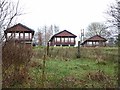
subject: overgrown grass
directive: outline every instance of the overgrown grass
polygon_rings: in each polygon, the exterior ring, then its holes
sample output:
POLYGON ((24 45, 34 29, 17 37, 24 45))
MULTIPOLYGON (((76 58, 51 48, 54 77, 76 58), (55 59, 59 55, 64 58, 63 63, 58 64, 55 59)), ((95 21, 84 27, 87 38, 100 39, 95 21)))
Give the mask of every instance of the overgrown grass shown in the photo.
MULTIPOLYGON (((81 58, 91 59, 95 59, 97 60, 101 59, 107 61, 107 60, 115 62, 118 60, 118 48, 116 47, 96 47, 98 48, 90 47, 86 48, 88 47, 81 47, 80 50, 80 54, 81 58)), ((78 54, 77 53, 77 47, 69 47, 65 48, 61 47, 50 47, 49 52, 49 57, 54 59, 58 59, 66 61, 72 59, 76 59, 78 54)), ((39 47, 35 48, 34 49, 34 54, 35 58, 42 58, 45 53, 46 48, 44 47, 37 48, 39 47)))
POLYGON ((117 48, 106 47, 96 48, 90 48, 81 47, 80 50, 81 54, 81 58, 77 58, 77 48, 73 47, 69 47, 65 48, 61 47, 50 47, 49 51, 49 55, 46 57, 45 70, 44 82, 43 81, 42 73, 43 67, 43 60, 46 48, 44 47, 39 47, 35 48, 34 46, 33 51, 33 57, 32 57, 30 62, 27 65, 29 69, 28 74, 29 77, 26 78, 28 78, 26 82, 15 86, 13 87, 17 87, 36 88, 79 88, 112 88, 117 87, 117 71, 118 66, 117 61, 118 52, 117 48), (43 87, 43 82, 44 84, 44 86, 43 87))
POLYGON ((14 40, 11 40, 7 42, 6 43, 2 48, 2 88, 16 87, 21 84, 21 87, 23 83, 26 82, 27 82, 27 81, 28 76, 29 78, 27 65, 31 59, 32 55, 32 49, 30 48, 26 48, 25 45, 16 43, 15 44, 14 40))
MULTIPOLYGON (((77 59, 76 55, 77 51, 77 48, 52 48, 54 47, 50 48, 50 53, 46 60, 45 74, 45 78, 44 87, 47 88, 96 88, 117 87, 117 53, 118 55, 117 50, 116 48, 81 48, 81 58, 77 59)), ((31 78, 29 82, 30 86, 29 84, 28 86, 41 88, 42 87, 42 61, 43 57, 42 56, 45 49, 43 48, 38 48, 33 50, 38 53, 36 53, 36 54, 31 61, 30 64, 29 75, 30 73, 31 78)))

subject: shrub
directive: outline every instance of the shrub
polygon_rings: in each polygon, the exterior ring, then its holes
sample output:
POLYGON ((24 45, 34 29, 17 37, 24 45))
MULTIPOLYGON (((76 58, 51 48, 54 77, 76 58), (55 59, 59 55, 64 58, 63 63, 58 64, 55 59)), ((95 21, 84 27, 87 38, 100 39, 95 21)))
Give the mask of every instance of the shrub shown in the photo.
POLYGON ((111 88, 115 87, 114 82, 113 84, 112 78, 108 75, 104 73, 106 72, 99 70, 91 72, 89 72, 86 76, 85 78, 87 78, 91 84, 91 82, 96 82, 91 85, 94 87, 96 87, 96 84, 99 83, 103 88, 111 88), (101 83, 102 84, 100 84, 100 83, 101 83))
POLYGON ((9 87, 13 86, 17 84, 21 84, 26 81, 26 79, 28 75, 28 69, 27 65, 30 60, 32 55, 32 51, 31 48, 26 48, 25 45, 19 43, 15 43, 15 42, 11 40, 12 41, 7 42, 2 48, 2 67, 3 71, 2 69, 3 80, 2 84, 4 84, 1 86, 5 87, 9 87))

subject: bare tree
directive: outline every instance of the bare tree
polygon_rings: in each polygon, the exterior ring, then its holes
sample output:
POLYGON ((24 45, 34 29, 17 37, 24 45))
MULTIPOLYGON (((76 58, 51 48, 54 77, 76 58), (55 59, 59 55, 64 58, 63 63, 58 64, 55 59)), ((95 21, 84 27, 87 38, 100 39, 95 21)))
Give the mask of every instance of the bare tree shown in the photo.
POLYGON ((38 42, 38 45, 42 45, 43 43, 43 35, 42 30, 38 28, 38 32, 36 33, 36 37, 38 38, 36 38, 38 42))
POLYGON ((111 33, 107 30, 108 26, 107 28, 106 25, 102 23, 96 22, 94 22, 90 24, 87 29, 86 36, 87 37, 91 37, 95 35, 99 35, 104 37, 108 37, 110 34, 111 33))
POLYGON ((110 17, 106 19, 108 19, 108 23, 109 22, 114 26, 118 26, 118 25, 120 21, 120 14, 119 16, 120 12, 120 1, 118 0, 115 1, 117 2, 110 5, 108 10, 107 13, 110 17))
POLYGON ((0 0, 0 44, 4 39, 4 32, 3 31, 7 29, 9 27, 11 26, 9 25, 12 25, 14 19, 18 16, 22 15, 21 11, 19 7, 19 0, 16 2, 18 3, 13 2, 10 0, 0 0))
POLYGON ((54 34, 55 34, 59 32, 59 27, 55 25, 54 26, 54 34))
POLYGON ((108 17, 108 22, 110 22, 113 26, 117 27, 118 33, 118 45, 120 46, 119 42, 120 44, 120 1, 118 0, 116 0, 116 2, 114 4, 110 5, 109 10, 108 9, 107 13, 110 17, 109 19, 108 17))
MULTIPOLYGON (((2 86, 5 87, 3 86, 7 87, 6 83, 7 84, 10 84, 11 82, 10 83, 7 77, 11 78, 10 79, 10 81, 12 81, 11 77, 16 73, 17 74, 16 70, 14 73, 13 73, 9 75, 8 73, 10 68, 11 70, 11 66, 14 66, 15 68, 22 64, 24 62, 25 62, 24 64, 24 66, 26 62, 27 63, 30 59, 29 57, 32 55, 28 55, 29 52, 25 54, 24 52, 27 51, 25 48, 24 50, 26 51, 21 50, 22 49, 24 48, 18 49, 20 48, 16 47, 15 48, 14 43, 11 42, 13 41, 8 42, 8 44, 4 44, 4 46, 2 46, 2 44, 5 39, 4 30, 5 30, 10 27, 10 26, 14 24, 14 22, 13 22, 16 18, 18 16, 22 15, 21 11, 19 7, 19 0, 16 3, 11 0, 0 0, 0 76, 1 74, 1 65, 2 67, 2 76, 3 74, 2 81, 2 86), (15 59, 16 55, 17 56, 16 60, 20 59, 20 62, 19 63, 15 65, 15 63, 19 62, 18 61, 14 61, 15 59), (29 58, 29 60, 25 59, 27 60, 22 62, 22 60, 25 60, 23 59, 24 57, 25 56, 27 57, 25 58, 29 58), (21 56, 20 51, 25 55, 23 56, 22 54, 21 56), (19 52, 18 54, 15 52, 17 51, 19 52), (12 53, 14 53, 14 55, 12 55, 12 57, 11 56, 12 53), (9 45, 11 44, 11 46, 7 46, 9 45), (15 50, 16 50, 16 51, 12 51, 15 50), (8 51, 7 49, 8 47, 8 51), (17 50, 19 49, 19 51, 17 50), (28 56, 26 56, 27 54, 28 56), (10 59, 9 57, 10 57, 11 57, 10 59), (13 59, 14 57, 14 60, 13 59)), ((22 79, 18 80, 21 81, 22 81, 22 79)), ((18 76, 16 75, 16 77, 20 77, 18 76)), ((0 81, 0 85, 1 87, 1 83, 0 81)), ((13 78, 15 78, 14 76, 13 78)), ((16 79, 17 81, 17 78, 16 79)))
POLYGON ((38 32, 38 45, 42 45, 43 40, 42 42, 43 39, 42 38, 42 32, 38 32))
POLYGON ((44 38, 43 36, 44 40, 44 45, 46 46, 48 41, 49 41, 50 38, 53 34, 53 30, 50 28, 52 27, 46 26, 43 28, 43 32, 44 38))
MULTIPOLYGON (((119 46, 118 51, 118 66, 120 63, 120 53, 119 55, 120 51, 120 1, 118 0, 116 0, 116 3, 110 6, 109 11, 108 9, 107 13, 110 17, 111 15, 111 19, 109 19, 109 22, 113 24, 112 25, 116 26, 118 30, 118 42, 117 40, 118 44, 118 48, 119 46)), ((120 80, 120 73, 118 70, 118 80, 120 80)), ((120 82, 118 82, 118 86, 120 86, 120 82)), ((117 68, 120 70, 120 67, 117 68)))
POLYGON ((38 41, 39 45, 45 45, 46 47, 47 43, 52 36, 52 35, 57 33, 59 31, 59 27, 55 25, 47 26, 46 25, 38 29, 38 31, 35 36, 38 41))

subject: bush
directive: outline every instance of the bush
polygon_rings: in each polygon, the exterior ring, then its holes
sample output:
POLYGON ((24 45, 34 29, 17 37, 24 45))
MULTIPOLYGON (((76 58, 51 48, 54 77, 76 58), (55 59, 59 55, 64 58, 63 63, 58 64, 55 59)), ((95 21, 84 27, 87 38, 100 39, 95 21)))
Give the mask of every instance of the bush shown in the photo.
POLYGON ((18 43, 15 43, 15 42, 11 40, 12 41, 7 42, 2 48, 2 67, 3 71, 2 69, 3 80, 2 84, 4 84, 1 86, 6 87, 11 87, 17 84, 21 84, 26 81, 26 79, 28 75, 28 69, 27 65, 30 60, 32 55, 32 51, 31 48, 26 48, 26 46, 22 44, 18 43))

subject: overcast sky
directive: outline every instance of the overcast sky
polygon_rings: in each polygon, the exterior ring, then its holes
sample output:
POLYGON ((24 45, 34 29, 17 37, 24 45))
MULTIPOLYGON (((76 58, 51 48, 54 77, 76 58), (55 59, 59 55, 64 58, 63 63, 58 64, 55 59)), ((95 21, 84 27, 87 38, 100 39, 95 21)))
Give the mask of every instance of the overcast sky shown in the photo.
POLYGON ((38 28, 42 26, 47 25, 55 24, 59 26, 60 27, 60 31, 65 29, 79 36, 81 28, 82 29, 86 29, 86 28, 90 23, 95 22, 105 22, 106 20, 106 16, 104 12, 108 9, 108 5, 114 1, 115 0, 20 0, 20 6, 21 6, 23 10, 24 8, 23 12, 28 13, 24 15, 20 17, 19 16, 18 22, 23 24, 35 30, 36 32, 37 28, 38 28))

